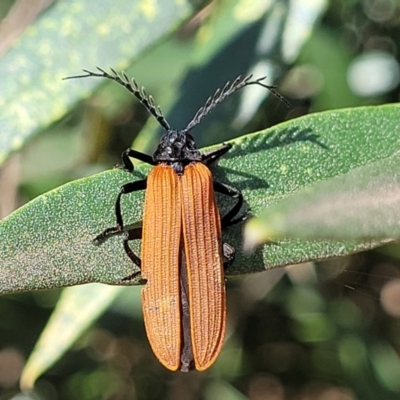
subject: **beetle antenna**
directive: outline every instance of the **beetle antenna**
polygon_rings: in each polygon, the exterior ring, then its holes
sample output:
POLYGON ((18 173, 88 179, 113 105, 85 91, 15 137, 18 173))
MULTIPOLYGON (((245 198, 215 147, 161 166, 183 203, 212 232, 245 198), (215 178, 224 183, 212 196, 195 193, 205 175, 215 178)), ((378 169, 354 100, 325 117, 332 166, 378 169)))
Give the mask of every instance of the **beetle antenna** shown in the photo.
POLYGON ((71 76, 62 79, 70 79, 92 77, 100 77, 109 79, 115 81, 123 86, 134 95, 147 110, 151 114, 154 116, 159 123, 166 131, 170 131, 170 127, 164 116, 160 107, 155 105, 154 100, 152 96, 146 94, 144 87, 140 88, 139 87, 134 79, 129 79, 125 72, 119 74, 112 68, 110 68, 112 74, 107 73, 106 71, 98 67, 95 67, 101 72, 94 72, 84 69, 82 70, 87 74, 83 75, 71 76))
POLYGON ((210 96, 207 100, 204 106, 200 108, 184 130, 185 131, 189 131, 194 127, 201 122, 201 121, 208 113, 225 99, 232 94, 243 87, 255 84, 263 87, 267 89, 276 97, 283 102, 289 107, 290 103, 279 93, 275 90, 278 86, 269 86, 260 82, 267 77, 262 77, 251 82, 252 74, 251 74, 243 78, 239 76, 231 83, 228 81, 222 89, 217 89, 213 96, 210 96))

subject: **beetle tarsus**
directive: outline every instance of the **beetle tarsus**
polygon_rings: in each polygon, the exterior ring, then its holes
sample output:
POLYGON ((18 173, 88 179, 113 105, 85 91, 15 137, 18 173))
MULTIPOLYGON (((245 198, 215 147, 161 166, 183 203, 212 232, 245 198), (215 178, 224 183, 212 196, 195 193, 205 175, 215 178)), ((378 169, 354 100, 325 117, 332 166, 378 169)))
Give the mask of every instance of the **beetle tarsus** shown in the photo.
POLYGON ((106 229, 92 240, 93 244, 97 245, 101 245, 111 237, 122 233, 122 227, 120 226, 114 226, 116 227, 111 227, 106 229))

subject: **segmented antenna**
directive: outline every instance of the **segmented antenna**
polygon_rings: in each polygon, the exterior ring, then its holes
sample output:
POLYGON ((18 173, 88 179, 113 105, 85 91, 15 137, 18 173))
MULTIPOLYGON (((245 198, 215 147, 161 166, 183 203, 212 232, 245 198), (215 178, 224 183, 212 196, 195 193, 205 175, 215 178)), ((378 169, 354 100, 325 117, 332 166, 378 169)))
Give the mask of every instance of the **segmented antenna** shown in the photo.
POLYGON ((160 107, 155 105, 154 100, 152 96, 146 94, 144 87, 139 88, 136 82, 133 78, 129 79, 127 75, 123 71, 120 75, 112 68, 110 68, 112 74, 107 73, 106 71, 98 67, 96 67, 101 73, 92 72, 88 70, 84 69, 82 70, 87 74, 83 75, 71 76, 63 79, 70 79, 92 77, 100 77, 109 79, 115 81, 123 86, 135 96, 140 102, 156 119, 160 124, 167 132, 170 131, 170 127, 164 116, 160 107))
POLYGON ((250 81, 252 74, 251 74, 243 78, 239 76, 231 83, 228 81, 222 89, 217 89, 213 96, 210 96, 207 100, 204 106, 200 108, 184 130, 185 131, 189 131, 194 127, 201 122, 201 121, 208 113, 225 99, 232 94, 243 87, 255 84, 259 85, 267 89, 276 97, 283 102, 289 107, 290 103, 280 94, 275 90, 278 87, 274 86, 269 86, 260 82, 267 77, 263 77, 253 81, 250 81))

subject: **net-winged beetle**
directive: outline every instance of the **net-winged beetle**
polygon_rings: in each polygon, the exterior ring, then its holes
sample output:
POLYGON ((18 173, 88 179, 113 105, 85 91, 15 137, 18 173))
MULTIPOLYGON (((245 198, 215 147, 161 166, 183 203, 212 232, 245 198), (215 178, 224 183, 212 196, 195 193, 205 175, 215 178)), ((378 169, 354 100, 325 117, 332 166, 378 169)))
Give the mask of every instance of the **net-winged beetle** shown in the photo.
POLYGON ((256 84, 267 88, 281 100, 287 101, 271 87, 260 82, 265 78, 251 80, 252 74, 244 78, 239 77, 216 91, 183 130, 171 129, 161 110, 150 96, 124 73, 119 74, 111 68, 111 75, 98 67, 98 72, 83 70, 86 74, 67 78, 101 77, 116 81, 132 93, 165 130, 155 153, 151 156, 129 148, 122 153, 122 168, 131 173, 134 168, 130 158, 134 158, 154 166, 146 179, 131 182, 122 186, 117 196, 115 206, 116 226, 106 229, 93 240, 98 244, 124 231, 124 224, 121 212, 121 196, 140 190, 146 190, 145 196, 142 227, 125 231, 123 243, 126 254, 141 271, 123 279, 128 281, 139 275, 147 282, 142 290, 142 303, 146 332, 153 351, 161 363, 170 370, 188 371, 195 368, 200 371, 210 368, 219 354, 224 341, 226 320, 226 303, 224 271, 234 260, 234 249, 222 241, 222 229, 243 220, 238 214, 244 201, 240 191, 228 185, 215 181, 207 165, 218 159, 231 148, 231 144, 224 144, 215 150, 205 153, 200 153, 190 132, 214 107, 230 95, 243 87, 256 84), (215 192, 232 197, 236 202, 225 215, 220 217, 215 192), (130 249, 128 241, 142 237, 141 259, 130 249))

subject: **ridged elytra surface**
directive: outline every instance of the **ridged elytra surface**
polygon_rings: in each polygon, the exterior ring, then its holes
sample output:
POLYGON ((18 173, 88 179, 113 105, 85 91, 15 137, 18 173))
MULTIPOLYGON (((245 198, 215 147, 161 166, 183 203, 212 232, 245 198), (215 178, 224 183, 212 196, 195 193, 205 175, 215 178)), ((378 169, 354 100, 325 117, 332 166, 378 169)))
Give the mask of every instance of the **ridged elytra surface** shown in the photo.
POLYGON ((185 253, 187 279, 190 320, 190 335, 196 369, 203 370, 209 367, 217 358, 223 343, 225 331, 225 285, 224 280, 220 220, 213 187, 211 172, 203 164, 193 163, 186 167, 185 172, 182 176, 178 176, 171 166, 159 165, 149 173, 144 208, 142 251, 142 278, 148 280, 142 292, 142 302, 146 331, 153 351, 162 364, 170 370, 179 369, 181 361, 181 350, 183 345, 181 305, 182 297, 180 282, 181 277, 180 266, 185 267, 181 262, 181 250, 185 253))

